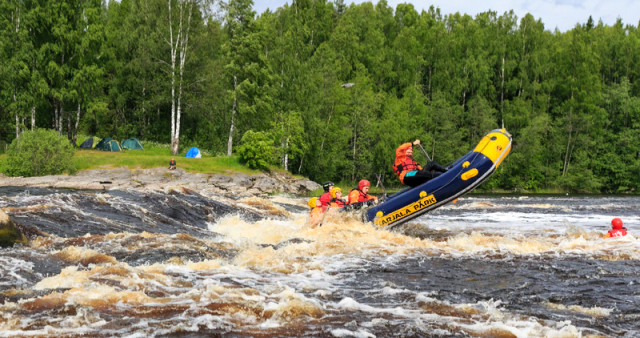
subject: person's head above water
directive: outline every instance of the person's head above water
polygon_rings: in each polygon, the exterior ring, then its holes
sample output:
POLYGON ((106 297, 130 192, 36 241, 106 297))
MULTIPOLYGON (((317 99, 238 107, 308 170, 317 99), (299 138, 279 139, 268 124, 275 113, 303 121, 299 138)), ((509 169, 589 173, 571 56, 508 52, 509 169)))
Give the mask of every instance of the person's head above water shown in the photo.
POLYGON ((612 227, 612 229, 622 229, 623 227, 623 223, 621 219, 619 218, 615 218, 611 221, 612 227))
POLYGON ((342 192, 341 188, 337 187, 335 187, 331 189, 330 193, 332 198, 342 198, 342 192))
POLYGON ((308 202, 308 206, 312 209, 316 207, 319 200, 317 197, 312 197, 308 202))
POLYGON ((368 180, 364 179, 363 179, 359 181, 358 185, 358 189, 363 192, 366 193, 368 192, 370 186, 370 182, 368 180))
POLYGON ((333 182, 329 181, 327 181, 323 183, 322 186, 325 192, 330 192, 331 188, 335 187, 334 186, 333 182))

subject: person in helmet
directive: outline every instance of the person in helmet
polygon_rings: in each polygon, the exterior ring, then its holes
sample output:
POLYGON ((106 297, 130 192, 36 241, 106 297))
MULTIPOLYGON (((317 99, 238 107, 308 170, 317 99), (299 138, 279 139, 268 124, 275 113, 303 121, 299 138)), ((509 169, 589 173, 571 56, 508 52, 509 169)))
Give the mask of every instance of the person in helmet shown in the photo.
POLYGON ((330 194, 332 198, 330 202, 330 207, 337 207, 341 208, 347 205, 346 201, 347 200, 342 197, 342 192, 341 188, 337 187, 333 187, 330 191, 330 194))
POLYGON ((393 165, 394 171, 401 182, 402 183, 409 186, 414 187, 426 182, 434 178, 447 171, 447 168, 446 168, 434 161, 429 161, 424 169, 413 159, 413 145, 419 145, 421 140, 416 140, 412 143, 407 143, 403 144, 396 149, 396 158, 393 165))
POLYGON ((319 199, 323 207, 328 207, 331 202, 332 198, 330 192, 330 191, 334 186, 333 182, 329 181, 322 183, 322 186, 324 190, 324 192, 319 199))
POLYGON ((324 215, 324 209, 320 201, 317 197, 312 197, 308 202, 309 207, 311 208, 310 214, 309 227, 314 228, 321 225, 324 215))
POLYGON ((611 223, 612 225, 612 229, 608 231, 608 233, 603 237, 605 238, 626 236, 627 234, 627 230, 624 226, 623 228, 623 223, 621 219, 619 218, 614 218, 611 223))
POLYGON ((368 180, 363 179, 358 182, 358 187, 350 190, 348 197, 348 205, 355 205, 355 203, 361 203, 369 201, 373 201, 373 203, 377 202, 377 197, 368 194, 369 189, 371 184, 368 180))

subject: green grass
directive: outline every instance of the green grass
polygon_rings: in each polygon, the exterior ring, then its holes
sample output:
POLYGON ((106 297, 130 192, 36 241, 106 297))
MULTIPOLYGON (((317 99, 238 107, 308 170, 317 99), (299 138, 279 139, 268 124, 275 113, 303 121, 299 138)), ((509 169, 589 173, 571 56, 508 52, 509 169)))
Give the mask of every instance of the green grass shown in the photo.
POLYGON ((93 150, 77 150, 73 159, 75 166, 77 170, 96 169, 107 169, 125 167, 131 169, 142 169, 158 167, 168 167, 169 162, 172 157, 176 160, 178 169, 179 168, 189 172, 212 173, 217 173, 240 172, 250 174, 258 173, 259 171, 250 169, 240 163, 237 156, 225 157, 204 157, 197 159, 186 158, 181 155, 173 156, 168 149, 130 150, 125 150, 121 152, 109 152, 93 150))
MULTIPOLYGON (((169 162, 172 157, 176 160, 178 168, 188 172, 211 173, 223 173, 239 172, 249 174, 256 174, 261 171, 251 169, 240 163, 239 159, 236 155, 229 157, 224 156, 216 157, 211 156, 206 152, 201 151, 203 157, 198 159, 192 159, 183 157, 188 149, 185 149, 182 153, 175 156, 171 154, 169 145, 152 143, 153 142, 143 142, 143 146, 146 150, 124 150, 121 152, 109 152, 96 150, 80 149, 76 149, 74 156, 72 160, 75 166, 76 170, 128 168, 131 169, 145 169, 159 167, 168 167, 169 162)), ((6 158, 6 154, 0 154, 0 169, 2 168, 2 164, 6 158)))

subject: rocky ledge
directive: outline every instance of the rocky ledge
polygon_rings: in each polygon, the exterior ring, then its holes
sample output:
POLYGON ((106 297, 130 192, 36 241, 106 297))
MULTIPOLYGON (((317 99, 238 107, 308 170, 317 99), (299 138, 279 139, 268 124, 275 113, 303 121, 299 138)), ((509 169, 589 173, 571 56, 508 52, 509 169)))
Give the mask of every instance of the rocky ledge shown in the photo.
POLYGON ((60 175, 37 177, 8 177, 0 175, 0 186, 33 186, 38 187, 104 190, 117 189, 126 190, 130 189, 146 191, 160 191, 169 192, 173 190, 188 189, 210 196, 215 195, 221 195, 229 197, 244 197, 266 195, 280 192, 298 195, 321 188, 318 183, 302 178, 297 178, 285 173, 263 173, 255 175, 249 175, 241 173, 221 174, 188 173, 181 169, 169 170, 165 168, 137 169, 119 168, 121 169, 101 169, 80 171, 75 175, 60 175))

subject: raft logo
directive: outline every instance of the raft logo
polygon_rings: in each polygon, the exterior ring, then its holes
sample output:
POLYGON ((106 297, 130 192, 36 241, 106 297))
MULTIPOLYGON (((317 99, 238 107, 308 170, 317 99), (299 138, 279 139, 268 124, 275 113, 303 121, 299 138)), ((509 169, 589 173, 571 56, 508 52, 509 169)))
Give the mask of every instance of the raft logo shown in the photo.
POLYGON ((378 226, 382 227, 403 218, 408 216, 416 212, 437 202, 434 195, 430 195, 420 199, 420 200, 395 211, 385 216, 377 218, 374 222, 378 226))

